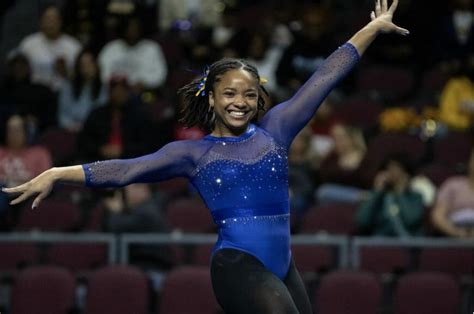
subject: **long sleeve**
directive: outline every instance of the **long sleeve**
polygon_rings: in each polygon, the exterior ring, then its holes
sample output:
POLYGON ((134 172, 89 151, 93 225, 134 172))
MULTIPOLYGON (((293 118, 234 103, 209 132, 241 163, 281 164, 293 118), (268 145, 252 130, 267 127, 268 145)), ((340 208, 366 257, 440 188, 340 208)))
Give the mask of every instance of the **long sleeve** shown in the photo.
POLYGON ((370 232, 374 229, 375 225, 376 217, 382 210, 384 199, 384 192, 374 192, 370 197, 367 201, 366 201, 359 207, 355 216, 355 221, 358 229, 361 233, 365 233, 370 232))
POLYGON ((347 75, 359 60, 360 57, 355 47, 349 43, 345 43, 329 56, 321 65, 318 69, 291 99, 276 106, 269 111, 263 118, 261 122, 261 127, 271 134, 278 142, 288 148, 293 139, 303 127, 307 124, 330 91, 347 75))
POLYGON ((83 165, 86 186, 93 187, 119 187, 134 183, 147 183, 160 181, 175 177, 189 177, 193 171, 196 159, 193 156, 193 148, 192 141, 177 141, 166 145, 154 153, 136 158, 128 159, 118 159, 114 160, 100 161, 83 165))
POLYGON ((413 192, 408 192, 398 197, 397 199, 400 211, 400 217, 405 227, 411 234, 415 234, 418 232, 421 225, 424 208, 423 201, 421 195, 417 193, 413 192))

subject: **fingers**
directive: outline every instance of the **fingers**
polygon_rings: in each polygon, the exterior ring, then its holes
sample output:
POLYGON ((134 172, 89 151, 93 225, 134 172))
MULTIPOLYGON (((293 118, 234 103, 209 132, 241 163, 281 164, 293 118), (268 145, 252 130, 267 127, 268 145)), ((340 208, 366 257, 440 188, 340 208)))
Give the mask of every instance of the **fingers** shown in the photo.
POLYGON ((393 1, 388 11, 389 13, 393 15, 397 8, 398 4, 399 1, 397 0, 393 0, 393 1))
POLYGON ((387 12, 388 7, 387 0, 382 0, 381 6, 381 10, 383 14, 384 13, 387 12))
POLYGON ((371 20, 372 20, 376 19, 375 13, 373 10, 370 15, 371 20))
POLYGON ((9 188, 2 188, 2 191, 6 193, 19 193, 23 192, 26 188, 26 184, 23 184, 18 186, 9 188))
POLYGON ((382 13, 381 9, 381 5, 380 0, 376 0, 375 7, 375 13, 377 17, 382 13))
POLYGON ((407 29, 396 26, 395 32, 399 33, 398 34, 406 36, 410 34, 409 30, 407 29))
POLYGON ((33 209, 37 208, 40 202, 45 198, 47 193, 43 193, 45 192, 41 193, 37 196, 33 202, 32 206, 32 210, 33 209))
POLYGON ((10 202, 10 205, 15 205, 21 202, 22 202, 31 196, 32 193, 30 192, 25 192, 10 202))

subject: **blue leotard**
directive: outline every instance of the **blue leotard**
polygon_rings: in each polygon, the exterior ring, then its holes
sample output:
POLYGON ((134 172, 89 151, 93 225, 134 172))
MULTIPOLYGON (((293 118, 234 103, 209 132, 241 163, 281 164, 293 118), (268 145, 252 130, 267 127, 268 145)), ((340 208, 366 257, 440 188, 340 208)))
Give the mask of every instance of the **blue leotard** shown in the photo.
POLYGON ((133 183, 143 183, 159 181, 174 177, 187 177, 197 189, 210 210, 214 221, 218 227, 218 240, 214 248, 214 252, 222 248, 232 248, 244 251, 256 257, 271 271, 282 280, 286 276, 291 257, 290 242, 288 189, 288 169, 287 160, 289 147, 293 139, 311 118, 323 100, 332 89, 353 67, 359 59, 358 51, 350 43, 346 43, 328 57, 322 65, 291 99, 274 107, 266 113, 259 126, 251 124, 243 135, 236 137, 216 137, 209 135, 200 140, 171 142, 153 154, 131 159, 102 161, 83 165, 87 186, 96 187, 118 187, 133 183))

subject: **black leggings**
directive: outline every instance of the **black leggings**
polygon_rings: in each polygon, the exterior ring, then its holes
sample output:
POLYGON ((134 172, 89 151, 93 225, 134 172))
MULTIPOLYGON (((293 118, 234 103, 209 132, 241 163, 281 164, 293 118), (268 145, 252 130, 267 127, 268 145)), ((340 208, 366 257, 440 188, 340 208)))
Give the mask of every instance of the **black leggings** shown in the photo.
POLYGON ((292 260, 287 275, 283 281, 271 272, 254 256, 236 249, 220 249, 214 255, 211 265, 211 274, 213 289, 217 300, 226 314, 312 314, 311 305, 302 280, 292 260))

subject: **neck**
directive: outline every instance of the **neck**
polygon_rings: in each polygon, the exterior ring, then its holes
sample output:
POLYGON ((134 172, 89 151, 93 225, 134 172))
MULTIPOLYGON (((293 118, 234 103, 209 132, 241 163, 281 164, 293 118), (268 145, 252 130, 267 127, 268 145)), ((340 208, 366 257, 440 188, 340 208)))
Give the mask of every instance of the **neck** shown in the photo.
POLYGON ((220 126, 216 126, 212 132, 211 133, 212 136, 219 137, 238 137, 244 134, 247 130, 249 126, 250 125, 246 125, 245 127, 237 129, 233 129, 225 127, 220 126))

